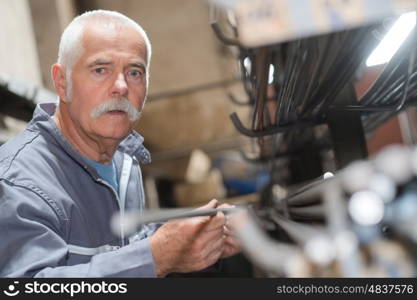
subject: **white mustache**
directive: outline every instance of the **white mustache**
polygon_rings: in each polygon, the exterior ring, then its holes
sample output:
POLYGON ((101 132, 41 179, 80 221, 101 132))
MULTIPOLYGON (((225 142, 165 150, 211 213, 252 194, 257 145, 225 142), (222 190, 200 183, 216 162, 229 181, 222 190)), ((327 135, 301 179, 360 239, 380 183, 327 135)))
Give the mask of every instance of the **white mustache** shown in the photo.
POLYGON ((135 121, 140 120, 141 112, 135 108, 127 98, 113 98, 107 100, 93 109, 90 115, 94 119, 98 118, 104 114, 108 112, 115 111, 121 111, 126 112, 130 121, 135 121))

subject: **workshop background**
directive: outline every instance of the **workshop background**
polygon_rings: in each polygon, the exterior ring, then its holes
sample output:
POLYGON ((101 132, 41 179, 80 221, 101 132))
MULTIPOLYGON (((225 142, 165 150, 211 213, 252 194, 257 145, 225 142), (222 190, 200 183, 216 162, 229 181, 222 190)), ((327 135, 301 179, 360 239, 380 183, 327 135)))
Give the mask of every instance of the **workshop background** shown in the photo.
POLYGON ((226 261, 216 276, 289 276, 315 277, 322 276, 416 276, 417 210, 417 192, 410 192, 416 176, 417 156, 411 154, 417 139, 417 122, 415 105, 417 98, 417 76, 415 26, 417 1, 385 1, 360 0, 247 1, 157 0, 0 0, 0 143, 4 143, 22 130, 30 119, 36 103, 57 101, 50 76, 51 65, 56 61, 59 39, 63 30, 76 15, 91 9, 117 10, 140 23, 149 35, 153 48, 148 97, 137 131, 145 137, 145 145, 152 153, 152 163, 142 166, 148 209, 200 206, 214 197, 226 203, 249 206, 257 225, 252 234, 259 234, 259 239, 241 232, 244 254, 226 261), (403 40, 389 43, 398 45, 399 49, 393 59, 371 65, 368 59, 373 51, 406 12, 411 24, 403 40), (393 195, 387 200, 383 199, 383 212, 381 218, 369 223, 363 222, 353 209, 374 211, 380 208, 375 197, 388 191, 393 195), (357 203, 357 192, 373 191, 374 177, 385 179, 376 194, 357 203), (308 27, 308 18, 301 13, 309 13, 309 18, 320 20, 308 27), (358 160, 368 163, 365 167, 351 167, 358 160), (339 18, 326 23, 330 11, 339 18), (396 180, 397 172, 410 175, 404 179, 396 180), (381 153, 381 149, 394 144, 400 146, 381 153), (373 15, 368 14, 378 4, 382 7, 373 15), (404 220, 394 219, 389 213, 404 216, 404 220), (340 252, 340 248, 351 249, 348 254, 340 252), (264 26, 274 26, 283 30, 276 31, 264 26), (344 218, 343 226, 333 220, 344 218), (271 242, 279 254, 274 257, 271 242), (310 191, 315 201, 298 200, 310 198, 310 191), (329 199, 344 198, 335 204, 329 199))

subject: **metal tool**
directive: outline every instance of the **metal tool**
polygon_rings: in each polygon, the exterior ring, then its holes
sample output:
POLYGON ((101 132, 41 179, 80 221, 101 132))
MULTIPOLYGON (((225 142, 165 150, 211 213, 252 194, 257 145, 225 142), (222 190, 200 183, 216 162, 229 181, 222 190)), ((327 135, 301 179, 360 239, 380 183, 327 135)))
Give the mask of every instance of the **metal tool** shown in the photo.
POLYGON ((168 221, 174 219, 207 216, 212 216, 220 212, 227 214, 233 213, 241 209, 240 207, 234 207, 232 208, 224 208, 202 209, 178 208, 180 209, 165 209, 145 211, 127 211, 122 218, 118 213, 111 219, 111 227, 114 233, 119 234, 123 228, 124 233, 128 235, 133 233, 142 225, 150 223, 156 223, 168 221))

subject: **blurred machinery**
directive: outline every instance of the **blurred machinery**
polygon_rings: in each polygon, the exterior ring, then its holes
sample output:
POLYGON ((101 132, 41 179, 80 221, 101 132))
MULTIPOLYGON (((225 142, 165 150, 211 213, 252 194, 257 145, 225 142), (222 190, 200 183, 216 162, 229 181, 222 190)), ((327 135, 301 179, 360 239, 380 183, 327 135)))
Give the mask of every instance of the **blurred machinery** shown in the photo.
POLYGON ((239 133, 253 138, 258 147, 257 153, 243 153, 255 163, 264 163, 270 174, 271 181, 262 194, 259 204, 233 219, 247 256, 269 276, 327 277, 384 276, 416 276, 417 210, 416 175, 417 150, 399 146, 386 149, 374 158, 368 160, 366 137, 383 123, 417 103, 416 25, 417 1, 384 1, 385 6, 376 9, 382 2, 373 0, 331 1, 244 1, 214 1, 211 13, 211 26, 220 40, 234 49, 241 67, 241 76, 248 99, 242 100, 230 95, 232 102, 252 106, 253 113, 250 128, 246 127, 236 114, 231 114, 231 119, 239 133), (398 45, 375 81, 360 98, 355 91, 355 83, 368 64, 381 64, 371 55, 381 47, 389 48, 398 45), (398 24, 408 24, 408 33, 397 33, 397 41, 384 44, 384 36, 390 34, 398 24))
POLYGON ((417 150, 402 146, 391 146, 384 150, 371 160, 362 160, 354 162, 327 179, 321 179, 295 191, 287 192, 277 184, 272 186, 272 202, 269 207, 256 207, 237 214, 231 219, 248 257, 270 276, 307 277, 408 277, 416 275, 417 194, 416 175, 417 150))

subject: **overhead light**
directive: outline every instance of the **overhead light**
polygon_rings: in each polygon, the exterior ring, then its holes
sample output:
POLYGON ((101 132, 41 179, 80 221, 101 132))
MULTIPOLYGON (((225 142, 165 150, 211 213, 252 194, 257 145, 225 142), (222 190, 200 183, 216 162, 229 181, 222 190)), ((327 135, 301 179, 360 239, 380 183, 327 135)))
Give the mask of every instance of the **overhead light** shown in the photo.
POLYGON ((390 29, 379 45, 376 48, 369 57, 366 62, 366 65, 369 67, 387 63, 392 57, 396 52, 407 37, 416 25, 416 12, 415 11, 402 14, 390 29))

